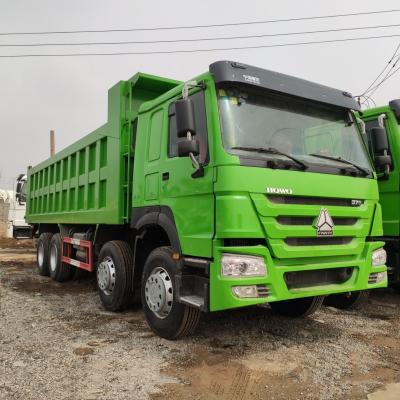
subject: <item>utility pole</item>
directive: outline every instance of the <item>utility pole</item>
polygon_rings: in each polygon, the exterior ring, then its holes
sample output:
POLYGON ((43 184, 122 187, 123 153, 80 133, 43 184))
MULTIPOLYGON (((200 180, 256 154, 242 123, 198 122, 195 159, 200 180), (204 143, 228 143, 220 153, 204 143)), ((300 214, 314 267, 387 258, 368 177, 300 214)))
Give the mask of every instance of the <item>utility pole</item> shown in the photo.
POLYGON ((50 155, 51 157, 54 156, 55 152, 55 132, 54 130, 50 130, 50 155))

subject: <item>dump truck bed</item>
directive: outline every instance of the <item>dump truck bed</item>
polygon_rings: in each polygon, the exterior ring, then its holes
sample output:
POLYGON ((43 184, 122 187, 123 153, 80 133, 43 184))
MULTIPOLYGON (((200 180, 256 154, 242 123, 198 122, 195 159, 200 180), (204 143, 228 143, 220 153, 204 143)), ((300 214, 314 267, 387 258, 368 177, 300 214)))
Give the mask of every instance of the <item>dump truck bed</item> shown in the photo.
POLYGON ((177 86, 182 82, 139 73, 127 81, 121 81, 108 91, 108 119, 107 123, 42 163, 28 170, 27 209, 26 219, 28 223, 122 224, 128 222, 131 194, 134 150, 133 133, 134 120, 142 103, 155 98, 177 86))

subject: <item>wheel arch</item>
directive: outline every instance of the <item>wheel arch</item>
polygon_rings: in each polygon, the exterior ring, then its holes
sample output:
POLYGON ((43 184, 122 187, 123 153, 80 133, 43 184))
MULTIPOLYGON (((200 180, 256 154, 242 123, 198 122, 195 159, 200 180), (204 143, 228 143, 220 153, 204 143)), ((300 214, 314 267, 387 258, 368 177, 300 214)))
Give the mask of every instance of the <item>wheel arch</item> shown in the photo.
POLYGON ((181 253, 181 248, 178 234, 172 212, 169 207, 153 206, 149 207, 132 208, 131 228, 135 230, 134 253, 134 263, 133 282, 135 294, 139 294, 143 269, 145 263, 149 255, 155 248, 163 246, 170 246, 175 253, 181 253))
POLYGON ((168 239, 170 245, 175 252, 181 253, 181 247, 179 237, 176 226, 174 217, 171 209, 167 206, 151 206, 147 207, 132 208, 131 223, 131 227, 136 231, 139 236, 146 230, 152 227, 164 231, 168 239))

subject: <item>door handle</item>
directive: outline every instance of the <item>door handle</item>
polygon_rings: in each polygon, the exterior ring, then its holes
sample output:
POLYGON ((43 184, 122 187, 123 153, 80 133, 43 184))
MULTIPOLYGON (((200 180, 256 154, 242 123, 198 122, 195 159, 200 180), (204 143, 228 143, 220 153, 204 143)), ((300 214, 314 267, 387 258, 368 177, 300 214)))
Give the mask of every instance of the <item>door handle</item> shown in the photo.
POLYGON ((166 172, 162 173, 162 180, 164 181, 169 179, 169 172, 166 172))

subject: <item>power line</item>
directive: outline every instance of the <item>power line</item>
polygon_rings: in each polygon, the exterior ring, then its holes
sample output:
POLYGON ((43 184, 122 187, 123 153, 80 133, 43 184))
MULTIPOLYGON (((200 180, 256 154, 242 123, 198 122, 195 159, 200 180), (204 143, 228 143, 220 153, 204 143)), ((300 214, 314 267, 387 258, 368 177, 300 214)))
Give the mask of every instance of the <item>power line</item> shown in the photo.
POLYGON ((204 25, 178 26, 171 27, 167 26, 140 28, 112 29, 84 30, 56 31, 21 32, 0 32, 0 36, 23 35, 41 35, 64 34, 96 33, 122 32, 141 31, 173 30, 184 29, 191 29, 204 28, 219 27, 238 26, 273 23, 287 22, 311 20, 345 17, 368 15, 373 15, 386 13, 399 12, 400 9, 393 9, 391 10, 381 10, 364 12, 340 14, 292 18, 256 21, 252 21, 231 23, 212 24, 204 25))
POLYGON ((371 90, 372 87, 375 83, 386 70, 391 63, 394 59, 400 47, 400 43, 399 43, 391 57, 383 69, 374 80, 362 94, 361 96, 366 94, 367 92, 371 90))
POLYGON ((268 48, 281 47, 316 44, 333 43, 364 40, 400 37, 400 34, 389 35, 373 36, 353 38, 337 39, 316 41, 300 42, 279 44, 251 46, 231 47, 220 48, 202 49, 171 50, 159 51, 131 52, 98 53, 72 53, 50 54, 24 54, 4 55, 0 55, 0 58, 14 58, 37 57, 70 57, 93 56, 109 56, 132 55, 146 55, 165 54, 188 53, 222 51, 236 50, 253 49, 268 48))
POLYGON ((66 43, 41 43, 19 44, 0 44, 0 47, 32 47, 55 46, 79 46, 102 45, 114 45, 137 44, 148 44, 190 42, 205 41, 228 40, 241 39, 260 38, 269 37, 286 36, 310 34, 323 33, 360 30, 385 28, 398 27, 400 26, 400 24, 391 24, 389 25, 382 25, 368 26, 344 28, 321 30, 294 32, 276 33, 268 34, 237 36, 224 37, 202 38, 180 39, 153 40, 139 41, 129 41, 107 42, 88 42, 66 43))
POLYGON ((378 84, 371 88, 369 94, 368 92, 368 97, 371 97, 382 85, 385 82, 389 79, 396 73, 400 70, 400 67, 397 68, 393 71, 392 71, 396 66, 398 62, 400 59, 400 55, 399 55, 396 60, 394 64, 392 65, 391 69, 389 69, 384 77, 378 84))

